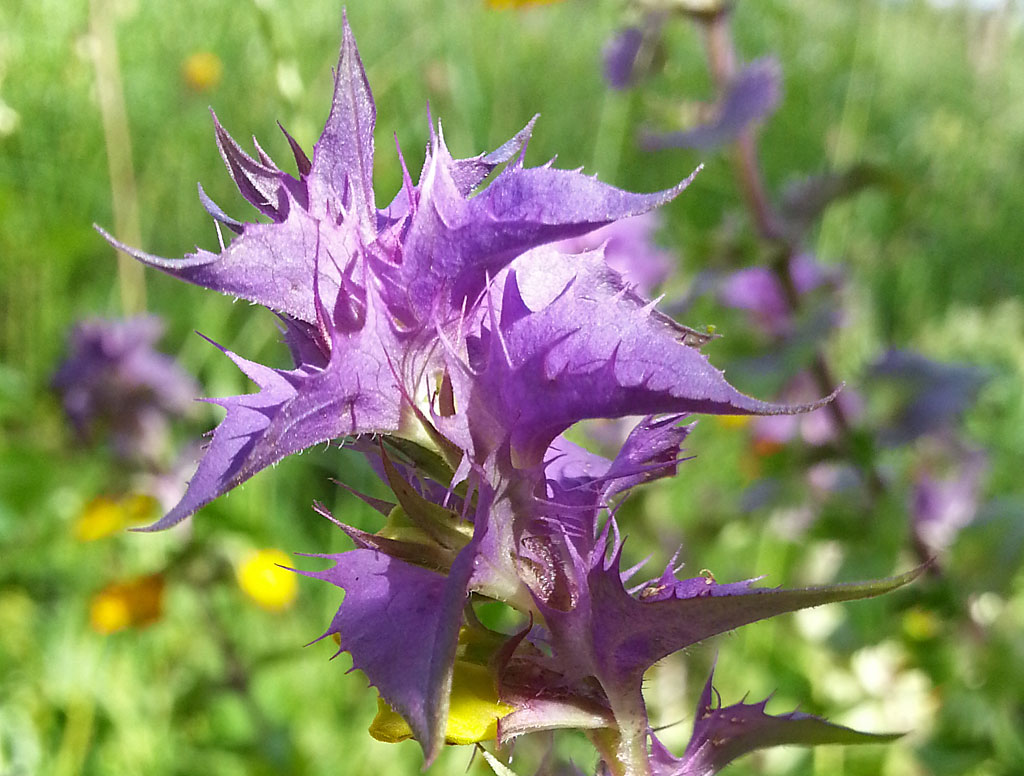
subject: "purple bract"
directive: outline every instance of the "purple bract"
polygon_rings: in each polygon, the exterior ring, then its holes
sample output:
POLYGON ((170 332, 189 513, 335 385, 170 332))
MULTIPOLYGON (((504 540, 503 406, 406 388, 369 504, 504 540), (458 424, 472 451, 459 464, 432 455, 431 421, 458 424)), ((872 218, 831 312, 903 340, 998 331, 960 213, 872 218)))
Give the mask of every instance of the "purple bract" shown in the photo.
MULTIPOLYGON (((698 348, 710 338, 665 316, 607 261, 616 249, 614 236, 601 247, 562 243, 645 214, 677 197, 694 176, 660 193, 635 195, 578 172, 524 164, 533 122, 493 153, 455 160, 434 127, 417 183, 403 166, 403 187, 387 206, 378 209, 372 185, 375 108, 355 42, 346 21, 330 116, 310 160, 289 136, 299 175, 284 173, 260 147, 251 158, 215 123, 215 139, 241 194, 270 221, 247 225, 227 215, 199 190, 208 213, 237 236, 218 253, 200 250, 177 261, 155 257, 107 239, 145 263, 187 281, 264 305, 279 315, 296 366, 282 371, 227 353, 260 391, 215 401, 227 410, 181 502, 151 528, 169 527, 274 462, 317 443, 343 438, 367 455, 396 500, 365 499, 385 517, 375 534, 338 523, 358 548, 329 557, 330 569, 305 573, 344 588, 344 600, 329 629, 433 760, 445 740, 456 664, 486 668, 508 712, 498 723, 498 739, 561 727, 604 728, 615 773, 643 776, 662 769, 662 752, 649 729, 641 689, 643 673, 653 662, 709 636, 779 613, 832 601, 876 595, 908 581, 912 574, 865 584, 788 591, 675 577, 675 568, 629 591, 614 508, 631 488, 675 473, 689 426, 680 425, 688 413, 786 415, 815 408, 828 399, 795 405, 768 404, 736 391, 698 348), (562 435, 583 419, 643 416, 611 461, 584 450, 562 435), (471 608, 479 600, 502 601, 521 616, 517 633, 499 633, 483 626, 471 608)), ((699 746, 680 761, 700 763, 701 774, 719 763, 699 746)), ((754 719, 752 748, 761 745, 763 724, 754 719)))

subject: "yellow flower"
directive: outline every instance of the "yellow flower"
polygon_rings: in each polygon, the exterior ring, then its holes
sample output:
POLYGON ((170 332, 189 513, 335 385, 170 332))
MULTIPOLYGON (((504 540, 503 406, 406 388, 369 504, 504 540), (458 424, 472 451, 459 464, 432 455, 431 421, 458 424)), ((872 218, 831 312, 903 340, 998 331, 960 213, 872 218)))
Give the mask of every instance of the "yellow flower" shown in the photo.
POLYGON ((487 0, 487 5, 492 8, 497 9, 517 8, 531 6, 535 5, 552 4, 556 2, 560 2, 560 0, 487 0))
POLYGON ((249 553, 236 568, 237 582, 245 594, 261 607, 270 611, 280 611, 290 606, 297 596, 298 586, 295 574, 281 567, 290 563, 290 558, 279 549, 264 549, 249 553))
POLYGON ((910 638, 916 641, 925 641, 936 637, 941 634, 942 624, 933 612, 918 607, 914 607, 907 611, 902 618, 902 625, 904 633, 910 638))
POLYGON ((144 627, 160 619, 163 608, 164 582, 162 575, 154 574, 123 582, 109 584, 93 596, 90 607, 90 624, 93 630, 104 635, 108 635, 132 627, 144 627))
MULTIPOLYGON (((445 734, 446 743, 458 745, 471 744, 495 739, 497 735, 497 721, 512 711, 513 707, 498 700, 493 681, 484 666, 461 660, 455 660, 449 710, 445 734)), ((371 724, 369 730, 371 736, 382 742, 396 743, 412 737, 412 732, 405 720, 383 700, 378 698, 378 714, 371 724)))
POLYGON ((714 417, 717 424, 726 429, 738 429, 748 426, 752 419, 752 416, 742 415, 722 415, 714 417))
POLYGON ((198 92, 208 91, 220 84, 223 68, 221 60, 212 52, 200 51, 192 54, 185 60, 182 66, 182 77, 188 87, 198 92))
POLYGON ((157 500, 148 495, 130 494, 122 497, 99 496, 91 500, 83 509, 74 526, 75 537, 81 541, 91 541, 100 539, 118 532, 129 526, 147 522, 154 516, 158 506, 157 500))

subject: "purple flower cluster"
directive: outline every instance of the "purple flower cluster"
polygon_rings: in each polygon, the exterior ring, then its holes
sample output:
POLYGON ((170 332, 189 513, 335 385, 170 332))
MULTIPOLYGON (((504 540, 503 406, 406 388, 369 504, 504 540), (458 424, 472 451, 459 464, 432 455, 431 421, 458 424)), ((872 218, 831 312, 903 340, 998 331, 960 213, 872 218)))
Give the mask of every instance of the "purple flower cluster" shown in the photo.
POLYGON ((493 734, 501 745, 525 733, 567 728, 588 730, 609 771, 618 774, 710 774, 746 751, 776 743, 879 740, 802 714, 767 716, 763 704, 714 705, 708 680, 691 743, 679 758, 666 751, 649 726, 642 690, 643 673, 658 660, 711 636, 771 616, 823 603, 877 595, 906 583, 915 573, 876 582, 792 590, 755 587, 752 581, 721 584, 705 576, 682 580, 672 563, 651 580, 621 565, 623 545, 613 507, 636 485, 675 474, 691 413, 772 415, 806 411, 822 404, 775 405, 738 393, 698 349, 707 338, 664 315, 607 263, 615 243, 565 252, 565 242, 644 214, 675 198, 691 181, 654 195, 625 192, 578 172, 523 163, 533 122, 495 151, 463 160, 451 157, 439 128, 432 128, 426 158, 416 183, 404 166, 404 186, 389 204, 378 208, 372 188, 374 103, 351 31, 346 23, 331 112, 311 160, 289 136, 299 177, 283 172, 260 147, 254 159, 214 120, 222 158, 243 195, 270 223, 243 223, 231 218, 199 191, 210 216, 237 235, 219 254, 200 250, 178 261, 154 257, 108 239, 140 260, 184 280, 261 304, 280 316, 296 367, 279 370, 226 353, 260 387, 257 393, 215 400, 227 410, 181 502, 152 528, 168 528, 272 463, 312 445, 335 439, 355 440, 394 494, 393 502, 366 498, 382 515, 382 528, 373 534, 339 523, 356 549, 328 557, 328 570, 301 573, 338 585, 346 594, 329 628, 432 761, 445 741, 468 741, 450 731, 465 672, 485 676, 500 708, 493 734), (571 443, 562 434, 582 419, 643 416, 614 457, 606 460, 571 443), (474 607, 481 601, 501 601, 517 614, 519 626, 500 633, 482 624, 474 607))
POLYGON ((882 387, 896 389, 892 412, 880 434, 882 443, 895 446, 913 444, 920 454, 909 499, 913 541, 922 556, 939 555, 951 547, 960 531, 975 519, 983 500, 983 484, 988 467, 987 455, 965 441, 960 430, 962 416, 971 407, 990 375, 976 366, 936 362, 914 351, 889 350, 873 365, 871 377, 882 387))
POLYGON ((108 435, 114 452, 119 458, 152 461, 159 458, 167 444, 169 418, 185 415, 199 391, 196 383, 172 358, 157 351, 154 346, 164 332, 161 322, 156 317, 138 317, 124 320, 95 319, 78 323, 69 335, 69 353, 52 378, 52 386, 61 396, 63 408, 76 434, 82 441, 92 441, 103 435, 108 435))

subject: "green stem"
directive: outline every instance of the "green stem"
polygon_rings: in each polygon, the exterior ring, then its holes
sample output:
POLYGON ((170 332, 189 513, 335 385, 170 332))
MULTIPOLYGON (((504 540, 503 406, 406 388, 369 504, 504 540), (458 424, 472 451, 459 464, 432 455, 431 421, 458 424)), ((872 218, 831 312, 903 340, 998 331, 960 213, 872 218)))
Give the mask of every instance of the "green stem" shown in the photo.
POLYGON ((600 172, 602 180, 615 181, 621 163, 623 144, 629 132, 633 100, 632 91, 622 94, 606 88, 600 112, 591 167, 594 172, 600 172))
POLYGON ((650 776, 650 767, 648 745, 648 720, 641 688, 627 685, 622 687, 605 687, 617 728, 617 744, 615 752, 615 760, 607 760, 610 766, 614 761, 613 773, 617 776, 650 776))
MULTIPOLYGON (((96 72, 97 95, 101 114, 111 187, 115 234, 127 244, 141 245, 137 188, 133 169, 130 136, 125 107, 112 9, 108 0, 90 0, 90 21, 93 62, 96 72)), ((146 307, 146 290, 144 268, 129 256, 118 253, 118 284, 120 303, 123 315, 133 315, 143 312, 146 307)))
POLYGON ((61 741, 52 772, 58 776, 70 776, 81 772, 92 743, 95 718, 95 702, 93 698, 82 694, 75 694, 68 702, 66 710, 66 721, 61 741))
POLYGON ((625 772, 624 767, 617 759, 619 736, 611 729, 597 729, 584 731, 590 741, 602 759, 608 767, 612 776, 624 776, 625 772))

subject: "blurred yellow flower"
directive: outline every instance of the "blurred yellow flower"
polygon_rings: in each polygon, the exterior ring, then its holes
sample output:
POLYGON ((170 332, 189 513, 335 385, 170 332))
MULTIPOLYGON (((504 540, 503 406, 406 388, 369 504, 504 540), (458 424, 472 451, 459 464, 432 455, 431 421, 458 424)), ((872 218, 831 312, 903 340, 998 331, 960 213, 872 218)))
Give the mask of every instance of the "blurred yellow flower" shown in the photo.
POLYGON ((93 630, 101 634, 107 635, 132 627, 141 627, 149 625, 160 619, 163 608, 164 580, 161 574, 153 574, 122 582, 109 584, 93 596, 90 606, 90 624, 93 630))
POLYGON ((221 60, 213 52, 200 51, 192 54, 182 63, 182 77, 188 87, 198 92, 206 91, 214 88, 219 85, 222 75, 223 68, 221 60))
POLYGON ((717 424, 722 427, 728 429, 738 429, 748 426, 752 419, 752 416, 746 415, 722 415, 718 416, 713 416, 717 424))
POLYGON ((942 633, 942 624, 933 612, 919 607, 913 607, 904 614, 902 620, 903 632, 911 639, 917 641, 923 641, 935 638, 942 633))
POLYGON ((261 607, 270 611, 280 611, 291 605, 297 596, 298 585, 295 573, 280 567, 291 562, 289 556, 277 549, 264 549, 249 553, 236 568, 237 582, 245 594, 261 607))
POLYGON ((74 536, 80 541, 91 541, 106 537, 118 532, 127 527, 150 521, 154 517, 159 505, 153 497, 141 494, 131 494, 120 497, 98 496, 85 505, 74 526, 74 536))
MULTIPOLYGON (((495 739, 497 735, 497 720, 512 711, 513 707, 499 701, 491 676, 484 666, 461 660, 455 660, 449 711, 445 735, 446 743, 458 745, 471 744, 495 739)), ((378 712, 369 729, 370 735, 381 742, 396 743, 411 738, 412 732, 405 720, 382 699, 378 698, 378 712)))
POLYGON ((539 5, 552 4, 562 0, 487 0, 487 5, 492 8, 497 9, 501 9, 525 7, 539 5))

